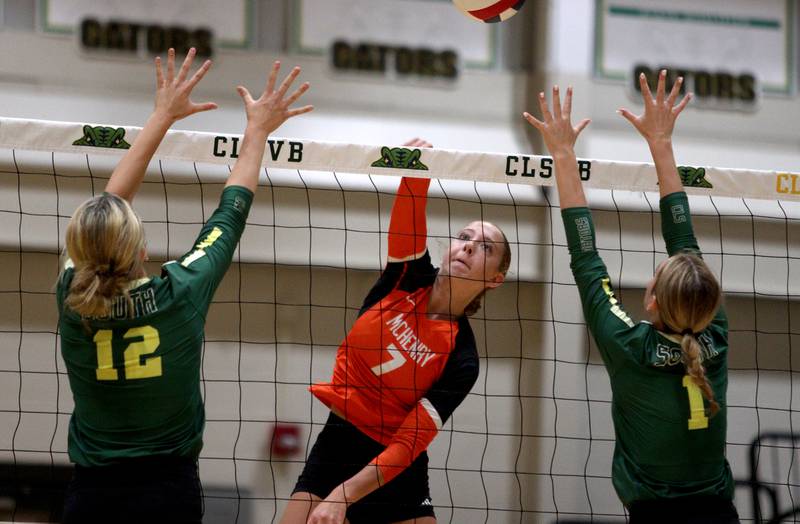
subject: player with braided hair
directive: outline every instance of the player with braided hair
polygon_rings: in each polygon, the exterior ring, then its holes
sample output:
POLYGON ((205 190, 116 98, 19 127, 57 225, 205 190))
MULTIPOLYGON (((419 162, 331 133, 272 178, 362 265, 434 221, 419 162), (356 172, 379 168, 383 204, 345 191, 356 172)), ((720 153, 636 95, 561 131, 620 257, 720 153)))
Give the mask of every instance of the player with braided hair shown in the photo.
POLYGON ((568 91, 562 108, 558 87, 553 87, 553 112, 549 109, 543 92, 539 96, 542 121, 525 112, 524 117, 541 133, 555 163, 558 191, 574 276, 578 287, 586 319, 609 374, 613 394, 612 411, 616 440, 611 479, 620 498, 629 511, 632 523, 684 523, 731 524, 740 522, 732 502, 734 486, 730 468, 725 457, 728 323, 721 301, 721 287, 702 258, 692 226, 688 200, 677 171, 671 141, 675 121, 692 97, 689 93, 676 105, 682 79, 678 79, 668 96, 665 89, 666 71, 661 71, 654 99, 642 74, 640 81, 645 107, 644 114, 637 117, 624 108, 619 111, 646 139, 655 163, 659 183, 662 230, 669 258, 658 266, 645 291, 644 307, 650 322, 633 323, 614 294, 606 268, 596 249, 593 221, 581 186, 574 149, 576 138, 590 121, 585 119, 573 127, 571 120, 572 89, 568 91))

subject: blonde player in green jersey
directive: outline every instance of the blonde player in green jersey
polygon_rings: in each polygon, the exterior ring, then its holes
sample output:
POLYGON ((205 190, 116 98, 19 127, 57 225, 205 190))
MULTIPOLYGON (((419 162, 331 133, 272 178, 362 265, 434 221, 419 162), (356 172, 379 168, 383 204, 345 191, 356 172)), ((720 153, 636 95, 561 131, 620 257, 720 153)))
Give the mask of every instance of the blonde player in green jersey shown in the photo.
POLYGON ((178 260, 165 263, 160 276, 147 276, 144 264, 146 257, 143 224, 130 205, 139 188, 148 164, 171 124, 187 116, 217 107, 214 103, 194 104, 189 97, 210 66, 207 60, 191 78, 189 74, 195 53, 192 48, 176 75, 174 50, 169 50, 165 75, 156 58, 157 85, 154 112, 112 174, 102 195, 89 199, 76 210, 66 230, 66 262, 57 284, 61 347, 75 404, 69 427, 68 450, 76 471, 66 493, 64 523, 123 522, 201 522, 202 503, 197 466, 205 418, 200 389, 200 355, 206 314, 215 291, 227 270, 244 227, 256 186, 268 135, 290 117, 310 111, 313 107, 289 108, 309 88, 306 82, 289 97, 286 92, 300 72, 296 67, 277 88, 278 61, 273 65, 264 93, 255 101, 244 87, 237 88, 244 102, 247 124, 240 153, 220 198, 219 206, 203 227, 187 253, 178 260))
POLYGON ((573 127, 570 117, 573 91, 569 88, 562 108, 558 87, 553 87, 553 110, 549 109, 543 92, 539 96, 542 120, 525 113, 527 121, 540 131, 555 163, 557 185, 573 271, 588 324, 609 374, 613 394, 612 413, 616 439, 611 478, 619 497, 630 512, 631 523, 739 523, 738 516, 732 502, 734 483, 725 455, 728 324, 721 302, 721 287, 702 258, 693 230, 688 202, 677 171, 671 141, 675 121, 691 98, 690 93, 677 103, 682 78, 667 96, 665 88, 666 71, 661 71, 654 99, 643 75, 640 79, 645 109, 641 117, 621 108, 620 113, 645 137, 653 157, 659 182, 662 230, 669 258, 658 266, 645 291, 644 307, 650 322, 633 323, 614 294, 607 271, 595 247, 594 227, 579 177, 574 147, 575 140, 590 121, 584 120, 573 127))

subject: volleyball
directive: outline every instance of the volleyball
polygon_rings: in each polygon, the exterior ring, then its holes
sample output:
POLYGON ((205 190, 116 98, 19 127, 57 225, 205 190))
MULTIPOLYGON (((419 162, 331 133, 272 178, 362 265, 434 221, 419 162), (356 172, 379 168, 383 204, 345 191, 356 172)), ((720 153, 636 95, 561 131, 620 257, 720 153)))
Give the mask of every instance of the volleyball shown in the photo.
POLYGON ((526 0, 453 0, 453 4, 460 10, 471 18, 482 22, 493 23, 504 21, 514 16, 522 7, 526 0))

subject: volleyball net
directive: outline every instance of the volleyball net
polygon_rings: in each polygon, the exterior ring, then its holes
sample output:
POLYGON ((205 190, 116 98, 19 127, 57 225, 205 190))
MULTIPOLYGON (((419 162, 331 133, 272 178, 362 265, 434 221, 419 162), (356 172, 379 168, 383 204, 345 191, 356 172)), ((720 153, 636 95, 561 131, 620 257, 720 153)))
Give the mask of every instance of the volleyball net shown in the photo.
MULTIPOLYGON (((506 284, 488 294, 483 308, 471 321, 481 356, 480 379, 429 449, 431 493, 439 522, 488 522, 625 521, 625 512, 610 483, 614 436, 610 413, 611 392, 607 375, 587 330, 572 276, 554 185, 553 161, 549 157, 358 145, 273 138, 267 146, 259 189, 238 251, 208 313, 201 379, 207 417, 200 467, 205 492, 206 522, 276 522, 328 411, 306 388, 330 377, 336 351, 384 263, 390 210, 400 175, 432 177, 428 203, 429 245, 435 262, 458 231, 471 220, 489 220, 503 229, 512 247, 512 262, 506 284)), ((102 190, 117 161, 135 137, 138 128, 0 119, 0 420, 0 472, 10 479, 0 497, 0 520, 21 520, 44 504, 29 493, 68 465, 66 434, 73 401, 59 347, 54 289, 66 225, 77 205, 102 190)), ((681 165, 679 170, 690 199, 696 232, 706 259, 721 281, 730 320, 728 457, 739 485, 736 502, 744 521, 757 521, 793 508, 800 500, 800 471, 794 438, 800 389, 793 386, 800 358, 792 355, 800 346, 800 174, 681 165)), ((184 254, 216 204, 242 139, 237 135, 171 131, 157 153, 134 204, 145 225, 151 273, 159 273, 159 264, 184 254)), ((597 227, 597 243, 622 302, 633 318, 640 318, 644 285, 666 254, 660 232, 656 175, 650 164, 581 160, 580 167, 597 227)))

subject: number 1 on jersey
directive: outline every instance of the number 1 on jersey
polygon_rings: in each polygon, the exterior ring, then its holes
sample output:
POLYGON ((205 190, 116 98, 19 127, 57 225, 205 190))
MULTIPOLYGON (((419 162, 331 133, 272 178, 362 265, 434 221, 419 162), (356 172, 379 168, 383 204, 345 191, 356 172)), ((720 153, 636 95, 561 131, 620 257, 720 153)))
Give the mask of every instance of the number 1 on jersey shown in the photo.
POLYGON ((688 422, 688 429, 693 430, 704 429, 708 428, 708 418, 705 414, 702 392, 689 375, 684 375, 682 384, 687 390, 689 399, 690 415, 688 422))
POLYGON ((94 337, 94 341, 96 345, 98 366, 96 370, 96 378, 101 381, 118 379, 118 371, 113 366, 112 340, 113 332, 110 330, 99 330, 94 337))

